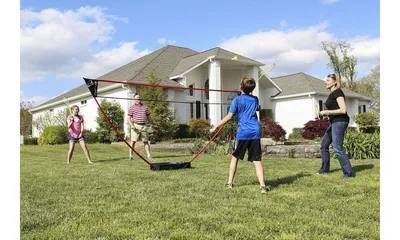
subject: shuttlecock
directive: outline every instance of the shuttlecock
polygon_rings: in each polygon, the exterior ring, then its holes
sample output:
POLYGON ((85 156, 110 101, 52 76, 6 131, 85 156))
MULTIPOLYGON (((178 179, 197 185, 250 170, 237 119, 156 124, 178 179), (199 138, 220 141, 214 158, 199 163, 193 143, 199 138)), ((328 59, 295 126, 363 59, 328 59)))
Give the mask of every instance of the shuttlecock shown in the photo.
POLYGON ((237 61, 238 59, 237 55, 236 57, 235 55, 231 60, 237 61))

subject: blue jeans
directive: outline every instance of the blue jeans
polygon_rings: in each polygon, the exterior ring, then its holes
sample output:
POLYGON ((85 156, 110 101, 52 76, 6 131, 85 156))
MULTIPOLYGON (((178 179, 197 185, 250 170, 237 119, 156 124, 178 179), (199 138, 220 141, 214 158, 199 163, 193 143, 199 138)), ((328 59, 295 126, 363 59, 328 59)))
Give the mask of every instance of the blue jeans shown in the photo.
POLYGON ((334 151, 340 163, 344 176, 344 178, 353 177, 355 176, 348 156, 343 149, 343 144, 345 131, 348 125, 348 122, 342 122, 336 122, 331 124, 326 131, 322 139, 321 144, 321 149, 322 165, 318 173, 328 173, 330 168, 330 156, 329 147, 332 142, 334 151))

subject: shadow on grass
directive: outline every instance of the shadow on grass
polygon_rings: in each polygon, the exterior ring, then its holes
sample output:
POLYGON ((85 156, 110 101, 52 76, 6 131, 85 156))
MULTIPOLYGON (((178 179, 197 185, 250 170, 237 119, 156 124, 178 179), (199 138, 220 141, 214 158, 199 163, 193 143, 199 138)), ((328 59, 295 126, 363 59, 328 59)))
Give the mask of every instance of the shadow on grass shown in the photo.
MULTIPOLYGON (((358 165, 352 166, 355 173, 370 169, 374 168, 374 164, 365 164, 363 165, 358 165)), ((339 171, 343 171, 342 170, 341 168, 337 168, 332 170, 331 169, 330 173, 339 171)))
MULTIPOLYGON (((283 178, 279 178, 274 180, 265 180, 265 184, 268 186, 276 188, 280 186, 279 185, 287 184, 291 184, 295 181, 300 178, 312 176, 312 174, 308 173, 299 173, 293 176, 288 176, 283 178)), ((256 185, 260 183, 257 181, 253 181, 250 183, 244 185, 256 185)))
POLYGON ((299 173, 293 176, 288 176, 283 178, 279 178, 275 180, 269 180, 265 181, 265 184, 272 187, 277 187, 280 185, 287 184, 291 184, 295 181, 300 178, 312 176, 311 174, 307 173, 299 173))
POLYGON ((127 160, 128 162, 127 157, 120 157, 119 158, 115 158, 103 159, 98 160, 96 159, 92 161, 94 162, 109 162, 114 161, 127 160))

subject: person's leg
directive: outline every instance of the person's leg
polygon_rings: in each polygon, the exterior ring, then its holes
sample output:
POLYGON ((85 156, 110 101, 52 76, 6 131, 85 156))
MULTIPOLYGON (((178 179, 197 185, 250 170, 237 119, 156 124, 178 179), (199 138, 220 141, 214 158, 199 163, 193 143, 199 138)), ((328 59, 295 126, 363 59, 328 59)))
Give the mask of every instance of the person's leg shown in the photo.
POLYGON ((135 148, 135 144, 139 137, 139 135, 135 130, 131 128, 131 146, 132 148, 129 147, 129 155, 128 160, 132 160, 133 158, 132 153, 133 155, 133 150, 131 150, 135 148))
POLYGON ((148 139, 147 127, 144 127, 142 130, 141 134, 143 143, 144 145, 145 150, 147 154, 148 159, 151 160, 152 160, 152 157, 150 153, 150 147, 148 139))
POLYGON ((256 171, 256 174, 261 187, 265 186, 264 177, 264 171, 261 161, 253 161, 256 171))
POLYGON ((344 178, 353 177, 354 177, 354 174, 348 155, 344 152, 343 145, 345 131, 349 123, 345 122, 338 122, 333 124, 332 129, 332 142, 334 151, 340 163, 344 176, 344 178))
POLYGON ((321 145, 320 149, 321 151, 322 165, 318 172, 317 173, 321 174, 328 173, 330 169, 330 156, 329 147, 332 142, 332 125, 330 125, 326 131, 321 141, 321 145))
POLYGON ((229 172, 228 183, 226 184, 231 184, 232 186, 234 178, 236 172, 238 161, 238 159, 234 156, 232 156, 230 164, 229 172))
POLYGON ((69 149, 67 157, 67 164, 69 164, 71 160, 73 154, 75 143, 74 141, 70 141, 69 144, 69 149))
POLYGON ((84 140, 81 140, 79 143, 88 161, 88 163, 92 163, 90 156, 89 150, 88 149, 84 140))

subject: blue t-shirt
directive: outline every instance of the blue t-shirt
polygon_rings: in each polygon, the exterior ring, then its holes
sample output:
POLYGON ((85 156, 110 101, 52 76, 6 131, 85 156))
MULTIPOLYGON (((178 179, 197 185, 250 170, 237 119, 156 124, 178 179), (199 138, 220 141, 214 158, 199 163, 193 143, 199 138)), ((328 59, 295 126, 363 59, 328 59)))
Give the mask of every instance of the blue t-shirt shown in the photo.
POLYGON ((238 118, 238 128, 236 136, 236 140, 256 140, 261 138, 261 130, 260 126, 256 112, 258 108, 259 104, 258 98, 255 96, 246 95, 242 95, 237 97, 233 100, 229 110, 229 112, 233 114, 237 114, 238 118))

